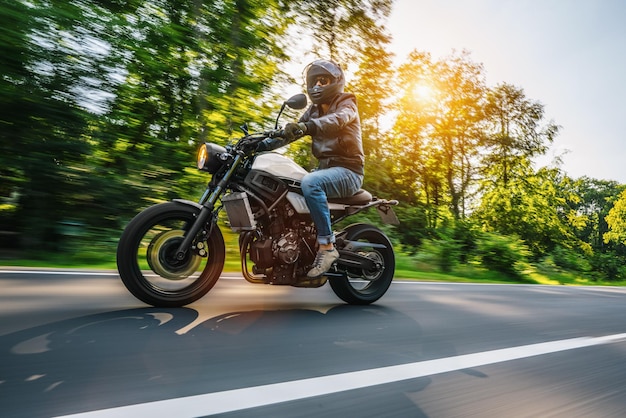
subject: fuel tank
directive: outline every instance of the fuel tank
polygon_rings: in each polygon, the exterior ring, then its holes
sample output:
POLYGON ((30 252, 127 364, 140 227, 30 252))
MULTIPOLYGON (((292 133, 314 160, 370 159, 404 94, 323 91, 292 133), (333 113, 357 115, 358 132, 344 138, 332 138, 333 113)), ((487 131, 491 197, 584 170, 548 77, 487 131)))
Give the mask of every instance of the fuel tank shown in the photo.
POLYGON ((306 173, 308 172, 289 158, 274 152, 262 153, 256 157, 252 167, 253 170, 258 170, 266 172, 282 179, 291 179, 299 182, 306 173))

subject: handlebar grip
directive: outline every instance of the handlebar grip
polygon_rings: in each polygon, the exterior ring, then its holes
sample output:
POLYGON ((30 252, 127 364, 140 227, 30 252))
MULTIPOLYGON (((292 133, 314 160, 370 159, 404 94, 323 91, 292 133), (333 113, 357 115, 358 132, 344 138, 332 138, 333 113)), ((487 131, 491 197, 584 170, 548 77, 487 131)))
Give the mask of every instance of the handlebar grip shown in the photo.
POLYGON ((284 131, 283 129, 279 129, 277 130, 271 131, 268 136, 269 138, 284 137, 284 131))

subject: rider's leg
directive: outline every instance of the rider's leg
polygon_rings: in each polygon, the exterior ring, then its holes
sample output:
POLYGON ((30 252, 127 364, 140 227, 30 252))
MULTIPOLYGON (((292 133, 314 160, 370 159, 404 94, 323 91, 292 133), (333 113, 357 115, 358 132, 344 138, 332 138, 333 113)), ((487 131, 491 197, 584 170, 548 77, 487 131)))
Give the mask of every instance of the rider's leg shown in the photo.
POLYGON ((313 277, 319 277, 329 270, 339 256, 338 252, 334 248, 335 238, 331 228, 331 222, 327 199, 353 195, 361 188, 363 176, 343 167, 332 167, 315 171, 304 176, 301 183, 303 194, 317 230, 317 238, 319 249, 313 268, 306 276, 313 277))

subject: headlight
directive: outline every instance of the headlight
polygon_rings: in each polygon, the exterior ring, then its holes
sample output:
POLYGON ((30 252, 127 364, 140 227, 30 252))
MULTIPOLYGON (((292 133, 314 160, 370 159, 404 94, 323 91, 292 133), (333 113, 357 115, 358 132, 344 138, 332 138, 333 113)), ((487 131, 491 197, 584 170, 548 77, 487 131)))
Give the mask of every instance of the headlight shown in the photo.
POLYGON ((198 152, 197 159, 197 167, 199 170, 206 171, 213 174, 221 167, 224 161, 220 157, 221 154, 226 152, 225 148, 213 143, 204 143, 200 148, 198 152))

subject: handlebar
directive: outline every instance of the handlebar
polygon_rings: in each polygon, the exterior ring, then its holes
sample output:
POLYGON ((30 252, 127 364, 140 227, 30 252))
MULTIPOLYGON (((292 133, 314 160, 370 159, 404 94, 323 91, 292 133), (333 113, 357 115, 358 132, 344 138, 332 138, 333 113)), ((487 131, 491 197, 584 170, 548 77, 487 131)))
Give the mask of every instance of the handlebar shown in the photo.
POLYGON ((275 130, 265 131, 265 132, 253 134, 248 135, 240 139, 240 142, 247 143, 256 143, 268 138, 275 138, 284 137, 284 129, 277 129, 275 130))
MULTIPOLYGON (((258 134, 249 135, 247 138, 254 139, 260 138, 260 140, 262 140, 268 138, 283 138, 285 137, 285 133, 284 129, 273 129, 275 130, 266 131, 262 133, 258 134)), ((304 131, 298 129, 295 133, 296 137, 300 137, 304 135, 304 131)))
POLYGON ((255 149, 259 143, 266 139, 271 138, 280 138, 284 137, 284 129, 275 129, 273 130, 266 131, 259 133, 249 134, 239 139, 236 144, 232 148, 232 152, 237 152, 234 150, 240 150, 246 153, 250 151, 255 149))
POLYGON ((278 129, 267 132, 269 133, 268 138, 271 138, 284 137, 285 134, 283 129, 278 129))

